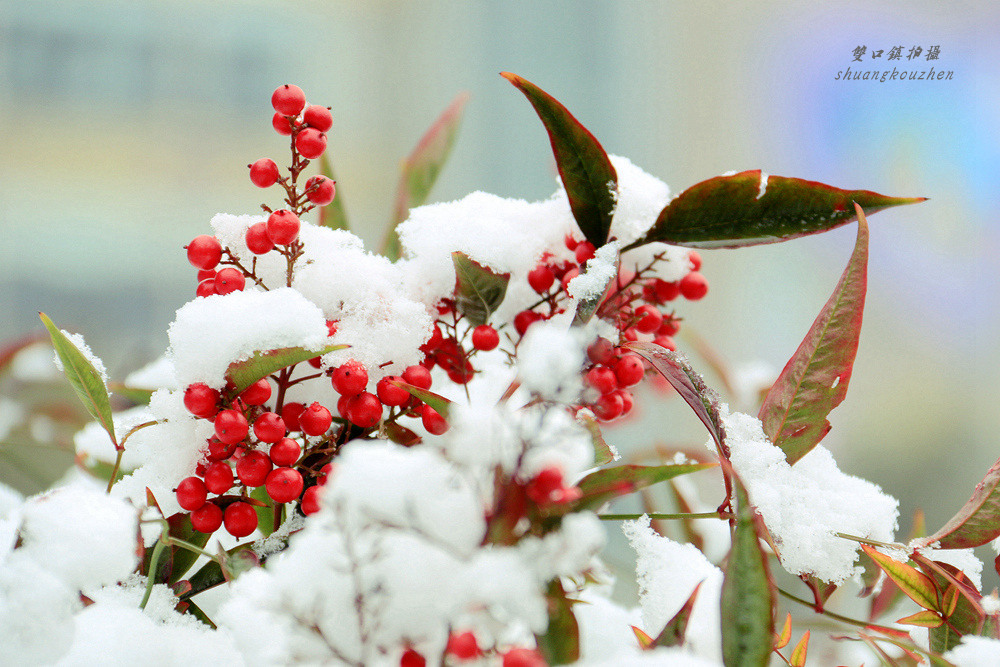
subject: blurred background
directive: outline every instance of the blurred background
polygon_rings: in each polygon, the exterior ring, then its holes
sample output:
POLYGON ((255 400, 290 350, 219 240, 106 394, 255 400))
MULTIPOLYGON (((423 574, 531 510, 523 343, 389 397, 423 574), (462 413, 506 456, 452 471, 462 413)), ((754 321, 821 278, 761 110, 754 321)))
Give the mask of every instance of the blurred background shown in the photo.
MULTIPOLYGON (((373 245, 390 217, 399 161, 456 93, 472 93, 454 152, 432 195, 432 201, 454 200, 476 189, 529 200, 548 197, 554 190, 554 168, 545 132, 524 98, 497 74, 505 69, 522 75, 557 97, 599 138, 608 152, 625 156, 678 191, 724 171, 752 169, 930 201, 873 215, 866 323, 848 400, 832 414, 833 430, 825 441, 843 469, 870 479, 901 500, 901 534, 906 534, 913 510, 923 507, 933 530, 954 513, 1000 454, 1000 254, 1000 40, 1000 5, 990 2, 799 2, 760 0, 737 10, 729 2, 682 3, 590 0, 478 2, 350 1, 0 1, 0 342, 40 331, 39 309, 66 329, 82 332, 117 380, 162 353, 174 311, 194 295, 195 273, 181 249, 217 212, 254 213, 267 195, 250 184, 245 165, 261 157, 284 158, 288 144, 270 129, 269 94, 280 83, 297 83, 313 102, 334 107, 329 150, 354 231, 373 245), (836 80, 849 67, 853 71, 896 69, 952 72, 948 80, 836 80), (895 46, 903 47, 900 60, 887 60, 895 46)), ((687 330, 707 339, 731 368, 781 369, 831 292, 854 245, 854 225, 829 233, 774 246, 701 253, 712 290, 704 301, 679 305, 687 330)), ((659 440, 704 442, 696 420, 683 410, 669 410, 611 434, 618 445, 645 447, 659 440)), ((38 484, 0 462, 2 480, 30 493, 38 484)))

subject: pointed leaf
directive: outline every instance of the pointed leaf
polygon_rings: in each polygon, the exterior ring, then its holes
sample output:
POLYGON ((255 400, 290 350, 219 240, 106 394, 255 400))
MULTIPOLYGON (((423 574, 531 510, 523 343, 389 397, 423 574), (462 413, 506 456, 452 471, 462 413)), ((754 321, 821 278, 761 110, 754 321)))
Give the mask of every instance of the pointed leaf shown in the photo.
POLYGON ((655 640, 654 647, 662 647, 679 646, 683 644, 688 623, 690 619, 696 599, 703 581, 697 584, 684 604, 665 626, 655 640))
POLYGON ((317 350, 307 350, 301 347, 291 347, 255 352, 247 359, 229 364, 225 377, 233 386, 237 395, 259 380, 275 372, 290 366, 333 351, 348 348, 343 344, 325 346, 317 350))
POLYGON ((931 630, 929 634, 930 650, 943 653, 956 646, 966 634, 980 634, 985 618, 985 613, 981 605, 982 595, 964 572, 949 564, 937 561, 932 561, 918 552, 914 552, 913 559, 933 580, 939 589, 944 591, 940 611, 945 614, 947 623, 931 630))
MULTIPOLYGON (((328 206, 319 207, 319 225, 333 229, 341 229, 348 230, 350 229, 343 203, 343 197, 339 186, 334 199, 328 206)), ((337 182, 327 153, 324 153, 320 158, 321 173, 333 181, 337 182)))
POLYGON ((423 136, 408 157, 403 161, 394 208, 393 223, 384 238, 381 253, 394 260, 400 257, 400 242, 395 230, 400 223, 407 219, 410 209, 424 204, 453 146, 465 106, 470 94, 463 92, 456 97, 435 121, 423 136))
POLYGON ((474 327, 487 323, 491 315, 503 301, 510 277, 509 273, 499 274, 479 264, 461 252, 455 251, 452 255, 457 280, 456 293, 456 308, 474 327))
POLYGON ((991 541, 1000 536, 1000 459, 987 472, 984 478, 976 487, 970 499, 955 516, 933 535, 915 541, 917 547, 935 544, 942 549, 957 549, 979 546, 991 541))
POLYGON ((939 626, 944 622, 939 613, 925 609, 913 614, 897 620, 896 622, 900 624, 931 628, 935 628, 939 626))
POLYGON ((641 629, 635 626, 630 626, 637 639, 641 650, 649 650, 653 645, 653 639, 641 629))
MULTIPOLYGON (((574 326, 581 326, 589 322, 601 305, 617 285, 618 271, 620 264, 620 257, 616 257, 614 272, 610 274, 603 290, 596 292, 589 296, 579 300, 574 318, 574 326)), ((583 273, 586 274, 586 267, 583 273)))
POLYGON ((604 439, 599 426, 594 418, 582 412, 578 418, 589 433, 594 447, 594 465, 599 466, 607 464, 617 460, 618 456, 606 442, 604 439))
POLYGON ((922 202, 925 198, 889 197, 865 190, 843 190, 817 182, 778 176, 767 177, 759 169, 731 175, 715 177, 692 186, 674 199, 661 211, 655 224, 633 247, 654 241, 697 248, 731 248, 778 242, 835 228, 856 219, 853 201, 870 213, 894 206, 922 202))
POLYGON ((787 613, 784 625, 780 634, 775 636, 774 650, 778 650, 785 647, 790 642, 791 634, 791 614, 787 613))
POLYGON ((725 433, 719 410, 719 398, 705 383, 702 377, 697 374, 683 355, 651 343, 637 342, 629 342, 623 346, 641 355, 664 377, 691 408, 706 427, 724 458, 728 459, 728 450, 725 445, 725 433))
POLYGON ((606 153, 598 141, 562 104, 530 82, 512 73, 506 72, 501 74, 526 96, 545 126, 549 136, 558 170, 567 193, 573 215, 585 238, 597 248, 607 243, 617 197, 617 174, 606 153))
POLYGON ((905 563, 899 562, 867 545, 862 544, 861 548, 893 581, 906 595, 923 608, 938 611, 937 589, 931 578, 905 563))
POLYGON ((806 661, 810 632, 808 629, 797 644, 793 651, 789 661, 791 667, 804 667, 806 661))
POLYGON ((259 504, 255 503, 252 505, 258 517, 258 529, 264 537, 268 537, 274 532, 275 526, 275 511, 274 502, 270 497, 267 492, 266 486, 260 486, 253 489, 249 494, 250 498, 259 501, 259 504))
MULTIPOLYGON (((205 533, 201 533, 193 528, 190 518, 190 513, 182 512, 172 516, 167 520, 170 527, 170 536, 177 538, 199 547, 204 548, 211 536, 205 533)), ((201 555, 188 549, 177 546, 170 546, 171 564, 168 583, 174 584, 180 581, 201 555)))
POLYGON ((846 396, 859 341, 867 284, 868 228, 863 212, 858 208, 858 237, 853 254, 835 290, 810 328, 804 339, 769 391, 759 412, 764 432, 770 441, 783 450, 788 464, 793 464, 817 445, 831 428, 827 416, 846 396))
POLYGON ((723 660, 726 667, 742 666, 761 667, 767 665, 772 646, 774 630, 774 589, 768 567, 766 554, 761 546, 756 520, 745 489, 739 479, 734 477, 735 494, 738 505, 732 547, 727 560, 721 598, 723 660))
POLYGON ((544 635, 536 635, 537 645, 548 665, 560 665, 572 663, 580 658, 580 641, 578 624, 572 610, 572 603, 567 597, 560 581, 557 577, 550 582, 546 596, 548 608, 548 626, 544 635))
POLYGON ((678 476, 716 467, 717 463, 703 464, 673 464, 656 466, 624 465, 601 469, 586 475, 577 485, 581 493, 580 497, 574 501, 554 506, 562 514, 598 507, 612 499, 678 476))
POLYGON ((40 318, 48 331, 54 348, 63 366, 64 374, 70 382, 79 398, 89 413, 107 432, 116 449, 120 448, 115 435, 109 395, 103 379, 91 362, 61 330, 43 313, 39 313, 40 318))
POLYGON ((421 443, 421 438, 415 432, 393 421, 388 421, 383 424, 386 437, 394 443, 409 447, 421 443))
POLYGON ((450 410, 451 401, 443 396, 399 380, 389 380, 393 384, 404 389, 413 396, 427 404, 447 420, 450 410))

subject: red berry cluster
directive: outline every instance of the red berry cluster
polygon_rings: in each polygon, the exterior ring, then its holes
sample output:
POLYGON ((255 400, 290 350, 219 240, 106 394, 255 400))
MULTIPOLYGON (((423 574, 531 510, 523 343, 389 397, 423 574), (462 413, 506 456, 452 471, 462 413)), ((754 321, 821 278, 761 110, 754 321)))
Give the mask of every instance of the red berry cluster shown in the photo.
MULTIPOLYGON (((502 667, 546 667, 547 663, 537 650, 518 647, 512 648, 502 652, 496 650, 484 651, 480 646, 474 633, 470 631, 458 633, 452 632, 449 636, 445 651, 445 656, 452 659, 447 664, 476 660, 486 653, 502 656, 502 667)), ((426 658, 414 648, 408 647, 400 657, 400 667, 425 667, 427 663, 426 658)))

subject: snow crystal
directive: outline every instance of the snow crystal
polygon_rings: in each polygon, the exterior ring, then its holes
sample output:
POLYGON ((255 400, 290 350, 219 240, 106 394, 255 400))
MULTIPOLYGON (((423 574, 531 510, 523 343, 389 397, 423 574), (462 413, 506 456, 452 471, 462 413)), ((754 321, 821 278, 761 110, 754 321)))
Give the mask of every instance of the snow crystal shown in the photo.
POLYGON ((751 502, 760 513, 780 552, 780 560, 785 569, 796 575, 811 573, 825 581, 839 583, 862 571, 856 564, 858 543, 836 536, 838 532, 885 542, 892 542, 898 519, 898 501, 882 492, 881 488, 870 482, 841 472, 828 449, 818 445, 793 466, 789 466, 782 451, 766 440, 759 419, 740 413, 730 413, 724 405, 722 413, 733 466, 747 488, 751 502))
POLYGON ((682 544, 658 535, 651 527, 649 517, 645 515, 640 519, 623 523, 622 529, 637 554, 637 580, 639 587, 644 630, 653 637, 657 636, 666 624, 682 607, 698 584, 702 582, 689 622, 686 636, 687 644, 696 655, 715 660, 721 660, 720 610, 719 606, 724 575, 693 544, 682 544))
POLYGON ((327 342, 328 333, 323 313, 293 288, 280 288, 266 292, 244 291, 196 299, 181 307, 169 329, 170 353, 179 386, 184 387, 199 381, 217 389, 225 386, 225 371, 231 363, 249 358, 256 351, 298 346, 316 350, 327 342))
POLYGON ((597 249, 594 257, 588 260, 584 271, 570 281, 566 288, 569 295, 579 300, 596 299, 600 298, 609 284, 618 274, 618 259, 621 241, 613 241, 597 249))
POLYGON ((600 519, 591 512, 580 512, 570 514, 564 517, 558 531, 553 531, 541 539, 533 538, 522 539, 518 546, 525 554, 525 561, 534 564, 536 569, 536 576, 539 581, 547 581, 557 576, 570 576, 589 569, 596 556, 604 546, 606 541, 606 533, 600 519))
POLYGON ((584 361, 584 347, 578 331, 549 321, 535 323, 526 333, 518 348, 518 374, 523 386, 527 391, 539 394, 546 399, 569 403, 578 398, 583 389, 580 371, 584 361))
POLYGON ((64 582, 38 565, 34 560, 16 552, 13 557, 7 558, 0 570, 0 659, 6 665, 30 665, 53 664, 70 644, 73 631, 73 614, 81 605, 78 591, 72 589, 64 582))
POLYGON ((652 227, 662 210, 670 202, 670 190, 666 184, 636 166, 627 157, 609 156, 618 176, 618 194, 609 238, 615 238, 625 246, 638 239, 652 227))
MULTIPOLYGON (((82 335, 71 333, 65 330, 61 330, 61 333, 65 335, 69 340, 93 366, 106 386, 108 379, 107 371, 103 363, 92 351, 85 341, 82 335)), ((57 368, 61 371, 65 372, 62 362, 58 354, 54 352, 54 361, 57 368)))
POLYGON ((959 645, 944 653, 943 657, 957 667, 1000 667, 1000 640, 970 634, 963 636, 959 645))

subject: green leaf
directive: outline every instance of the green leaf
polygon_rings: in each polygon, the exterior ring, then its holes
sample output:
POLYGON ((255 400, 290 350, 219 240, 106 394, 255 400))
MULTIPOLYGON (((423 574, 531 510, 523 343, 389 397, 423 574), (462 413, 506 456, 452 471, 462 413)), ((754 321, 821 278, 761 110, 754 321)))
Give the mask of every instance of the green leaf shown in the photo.
POLYGON ((455 251, 452 255, 456 276, 456 308, 474 327, 487 323, 491 315, 503 301, 510 277, 509 273, 499 274, 479 264, 461 252, 455 251))
POLYGON ((644 237, 629 247, 634 247, 655 241, 696 248, 731 248, 778 242, 832 229, 856 219, 853 201, 870 213, 894 206, 922 202, 925 198, 890 197, 864 190, 844 190, 813 181, 770 175, 763 184, 760 169, 727 176, 718 176, 692 186, 674 199, 662 210, 653 226, 644 237))
POLYGON ((868 230, 863 211, 858 207, 858 236, 852 256, 835 290, 813 323, 805 337, 767 394, 759 412, 764 433, 773 444, 782 449, 789 464, 793 464, 814 448, 831 428, 827 415, 842 402, 846 395, 858 347, 867 287, 868 230))
POLYGON ((721 615, 723 662, 728 667, 740 666, 761 667, 767 665, 774 637, 774 588, 767 565, 767 557, 761 546, 757 522, 746 491, 739 479, 734 477, 735 494, 738 505, 732 547, 727 560, 721 596, 721 615))
POLYGON ((116 449, 120 448, 115 435, 109 396, 104 381, 90 361, 44 313, 39 313, 40 318, 48 331, 54 348, 63 366, 64 373, 81 401, 89 413, 107 432, 116 449))
POLYGON ((794 649, 789 660, 790 667, 804 667, 806 661, 810 631, 807 629, 794 649))
POLYGON ((861 548, 886 574, 906 595, 923 608, 932 610, 939 611, 937 589, 932 579, 908 564, 897 561, 892 558, 877 551, 868 545, 862 544, 861 548))
POLYGON ((422 401, 439 413, 447 421, 450 409, 451 401, 446 398, 428 390, 420 388, 400 380, 390 380, 391 383, 404 389, 413 396, 422 401))
POLYGON ((914 558, 931 576, 940 590, 945 591, 941 606, 946 614, 947 622, 929 631, 929 642, 931 651, 943 653, 957 646, 963 636, 979 634, 985 619, 985 614, 980 604, 982 596, 969 579, 962 571, 952 565, 940 562, 932 563, 939 572, 929 567, 929 560, 917 554, 914 558), (964 594, 958 591, 960 585, 964 594))
MULTIPOLYGON (((589 322, 601 305, 617 285, 618 273, 620 262, 620 256, 615 261, 615 270, 608 280, 603 290, 589 297, 581 299, 578 303, 576 312, 574 318, 574 326, 581 326, 589 322)), ((586 266, 584 272, 586 274, 586 266)))
POLYGON ((249 496, 261 502, 263 505, 252 505, 258 516, 258 529, 265 538, 269 536, 275 531, 275 510, 274 503, 268 494, 265 486, 260 486, 250 491, 249 496))
POLYGON ((925 609, 895 621, 900 624, 931 628, 935 628, 943 624, 943 620, 938 612, 925 609))
POLYGON ((612 499, 678 476, 716 467, 716 462, 702 464, 672 464, 653 466, 645 466, 630 464, 611 467, 597 470, 585 476, 578 484, 581 496, 574 501, 552 506, 558 513, 563 514, 595 508, 612 499))
POLYGON ((703 582, 699 582, 694 589, 684 604, 665 626, 654 641, 652 647, 664 647, 679 646, 683 644, 688 623, 701 586, 703 582))
MULTIPOLYGON (((329 205, 320 207, 319 212, 319 224, 333 229, 341 229, 348 230, 350 229, 343 203, 342 189, 338 186, 335 198, 329 205)), ((324 153, 320 158, 321 174, 336 182, 332 167, 328 157, 328 153, 324 153)))
POLYGON ((549 583, 546 597, 548 608, 548 626, 545 634, 536 636, 537 645, 548 665, 561 665, 576 662, 580 656, 579 626, 572 610, 572 601, 568 599, 560 581, 557 577, 549 583))
POLYGON ((229 364, 225 377, 233 386, 237 395, 259 380, 275 372, 290 366, 330 352, 350 347, 343 344, 325 346, 317 350, 310 350, 300 347, 293 347, 262 351, 256 351, 247 359, 229 364))
POLYGON ((616 459, 615 454, 611 448, 604 439, 599 426, 594 418, 586 414, 580 414, 578 418, 589 433, 591 438, 594 449, 594 465, 598 466, 605 465, 612 462, 616 459))
POLYGON ((979 546, 991 541, 1000 535, 1000 459, 987 472, 984 478, 977 486, 969 500, 942 528, 932 535, 918 540, 916 546, 925 546, 933 544, 943 549, 957 549, 979 546))
MULTIPOLYGON (((189 513, 183 512, 172 516, 167 520, 170 527, 170 535, 198 547, 204 548, 211 536, 194 529, 191 523, 189 513)), ((201 555, 180 546, 171 546, 171 560, 172 564, 168 583, 176 583, 182 579, 183 575, 187 573, 201 555)))
POLYGON ((515 74, 505 72, 501 74, 525 95, 542 121, 549 135, 557 167, 567 193, 573 216, 586 239, 597 248, 607 243, 617 197, 617 174, 606 153, 595 137, 557 100, 530 82, 515 74))
POLYGON ((623 346, 637 353, 648 361, 671 385, 680 396, 693 410, 708 430, 722 456, 728 460, 728 449, 725 444, 725 433, 719 410, 719 399, 715 392, 708 387, 700 375, 694 371, 684 356, 655 344, 640 342, 629 342, 623 346))
POLYGON ((380 252, 391 259, 398 259, 401 253, 399 238, 396 232, 396 227, 407 218, 410 209, 424 204, 440 172, 452 149, 469 95, 463 92, 456 97, 435 121, 423 136, 408 157, 403 161, 396 197, 392 224, 386 234, 380 252))

